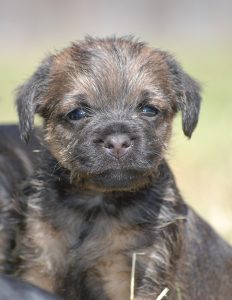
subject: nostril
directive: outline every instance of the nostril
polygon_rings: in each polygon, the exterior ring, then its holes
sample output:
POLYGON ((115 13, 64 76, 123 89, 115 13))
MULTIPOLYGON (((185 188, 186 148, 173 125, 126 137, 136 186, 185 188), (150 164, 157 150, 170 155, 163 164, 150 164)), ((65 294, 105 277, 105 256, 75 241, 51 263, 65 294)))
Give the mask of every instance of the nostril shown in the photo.
POLYGON ((108 143, 104 143, 104 147, 110 149, 116 148, 115 147, 115 145, 113 144, 108 143))
POLYGON ((132 145, 131 144, 129 139, 127 142, 126 140, 123 144, 122 142, 122 148, 128 148, 132 145))

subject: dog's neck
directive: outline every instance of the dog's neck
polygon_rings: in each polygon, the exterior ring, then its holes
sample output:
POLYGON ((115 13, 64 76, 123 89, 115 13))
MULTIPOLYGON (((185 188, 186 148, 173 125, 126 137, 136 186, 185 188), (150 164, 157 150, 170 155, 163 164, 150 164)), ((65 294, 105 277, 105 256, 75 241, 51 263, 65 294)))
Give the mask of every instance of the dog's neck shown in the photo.
MULTIPOLYGON (((144 214, 144 219, 156 219, 162 206, 169 207, 169 212, 173 211, 173 214, 183 214, 183 202, 176 186, 174 177, 168 165, 165 160, 162 160, 155 175, 150 182, 149 186, 146 186, 135 191, 123 191, 103 192, 88 190, 84 189, 80 186, 70 183, 70 171, 60 166, 56 160, 50 153, 46 152, 40 169, 37 171, 36 180, 39 180, 42 185, 48 185, 48 190, 53 190, 59 197, 53 197, 54 201, 59 201, 64 206, 80 210, 87 215, 93 212, 97 213, 102 212, 109 215, 119 216, 123 211, 138 210, 138 216, 144 214), (164 201, 166 204, 162 205, 164 201)), ((174 216, 170 214, 170 218, 174 216)), ((53 200, 49 199, 50 203, 53 200)))

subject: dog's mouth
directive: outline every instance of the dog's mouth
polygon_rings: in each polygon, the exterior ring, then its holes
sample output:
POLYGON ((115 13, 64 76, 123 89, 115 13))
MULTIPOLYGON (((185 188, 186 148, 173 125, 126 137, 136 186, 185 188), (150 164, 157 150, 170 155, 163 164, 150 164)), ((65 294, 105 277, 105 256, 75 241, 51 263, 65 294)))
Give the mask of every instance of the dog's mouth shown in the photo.
POLYGON ((89 189, 93 190, 114 191, 123 191, 136 190, 149 183, 153 172, 130 169, 122 170, 118 169, 109 169, 97 174, 92 174, 88 176, 84 179, 84 186, 89 189))

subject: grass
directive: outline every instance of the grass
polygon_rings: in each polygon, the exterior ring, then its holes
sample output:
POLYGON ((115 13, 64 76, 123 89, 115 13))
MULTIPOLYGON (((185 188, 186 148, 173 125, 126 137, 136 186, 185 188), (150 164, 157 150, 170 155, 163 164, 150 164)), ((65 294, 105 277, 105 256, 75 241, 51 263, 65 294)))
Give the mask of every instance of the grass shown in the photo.
MULTIPOLYGON (((192 139, 189 142, 184 136, 181 129, 181 121, 180 116, 176 119, 173 132, 173 136, 167 157, 174 171, 179 187, 187 202, 199 213, 213 225, 226 239, 232 243, 232 166, 232 119, 231 115, 232 111, 232 87, 231 83, 232 77, 232 47, 227 47, 227 49, 195 49, 193 50, 178 48, 175 51, 178 55, 177 59, 180 60, 186 71, 199 80, 203 85, 203 100, 199 125, 193 135, 192 139)), ((35 69, 39 62, 44 57, 39 53, 27 56, 26 52, 24 57, 19 57, 11 55, 0 58, 0 123, 17 122, 17 118, 14 105, 13 96, 13 91, 17 85, 23 82, 35 69)))
POLYGON ((25 81, 35 69, 39 60, 37 57, 33 57, 26 58, 26 62, 23 58, 17 57, 19 58, 14 58, 8 57, 0 59, 0 119, 1 123, 17 122, 17 116, 14 104, 14 92, 17 86, 25 81))

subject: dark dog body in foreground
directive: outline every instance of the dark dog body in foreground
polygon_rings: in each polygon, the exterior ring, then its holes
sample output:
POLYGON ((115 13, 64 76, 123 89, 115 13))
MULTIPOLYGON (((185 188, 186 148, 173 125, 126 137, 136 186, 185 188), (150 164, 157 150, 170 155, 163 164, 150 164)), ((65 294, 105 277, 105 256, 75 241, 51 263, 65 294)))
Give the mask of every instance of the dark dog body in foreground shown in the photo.
POLYGON ((48 152, 44 158, 44 164, 28 185, 31 190, 23 200, 28 210, 18 255, 21 259, 18 276, 60 295, 69 300, 126 300, 130 298, 132 254, 138 252, 135 273, 134 300, 156 299, 164 288, 170 288, 168 299, 197 300, 230 300, 232 291, 232 250, 221 238, 184 203, 178 191, 172 174, 164 159, 164 155, 171 133, 171 123, 176 112, 181 111, 184 133, 190 137, 197 123, 200 103, 199 85, 185 73, 173 58, 165 52, 152 49, 131 39, 115 39, 97 40, 89 38, 84 42, 77 44, 45 60, 35 74, 19 90, 17 100, 22 136, 27 141, 33 126, 34 113, 38 113, 44 118, 44 140, 48 152))
POLYGON ((61 299, 34 286, 25 282, 17 280, 17 279, 7 276, 0 275, 0 300, 61 300, 61 299))
POLYGON ((17 125, 1 125, 0 128, 0 200, 0 272, 10 272, 10 261, 8 261, 9 255, 13 247, 14 247, 17 230, 21 218, 19 217, 18 213, 13 210, 15 203, 13 200, 16 196, 17 191, 24 180, 34 172, 34 165, 36 162, 36 158, 33 154, 32 150, 41 148, 34 135, 27 146, 20 139, 20 134, 17 125))

